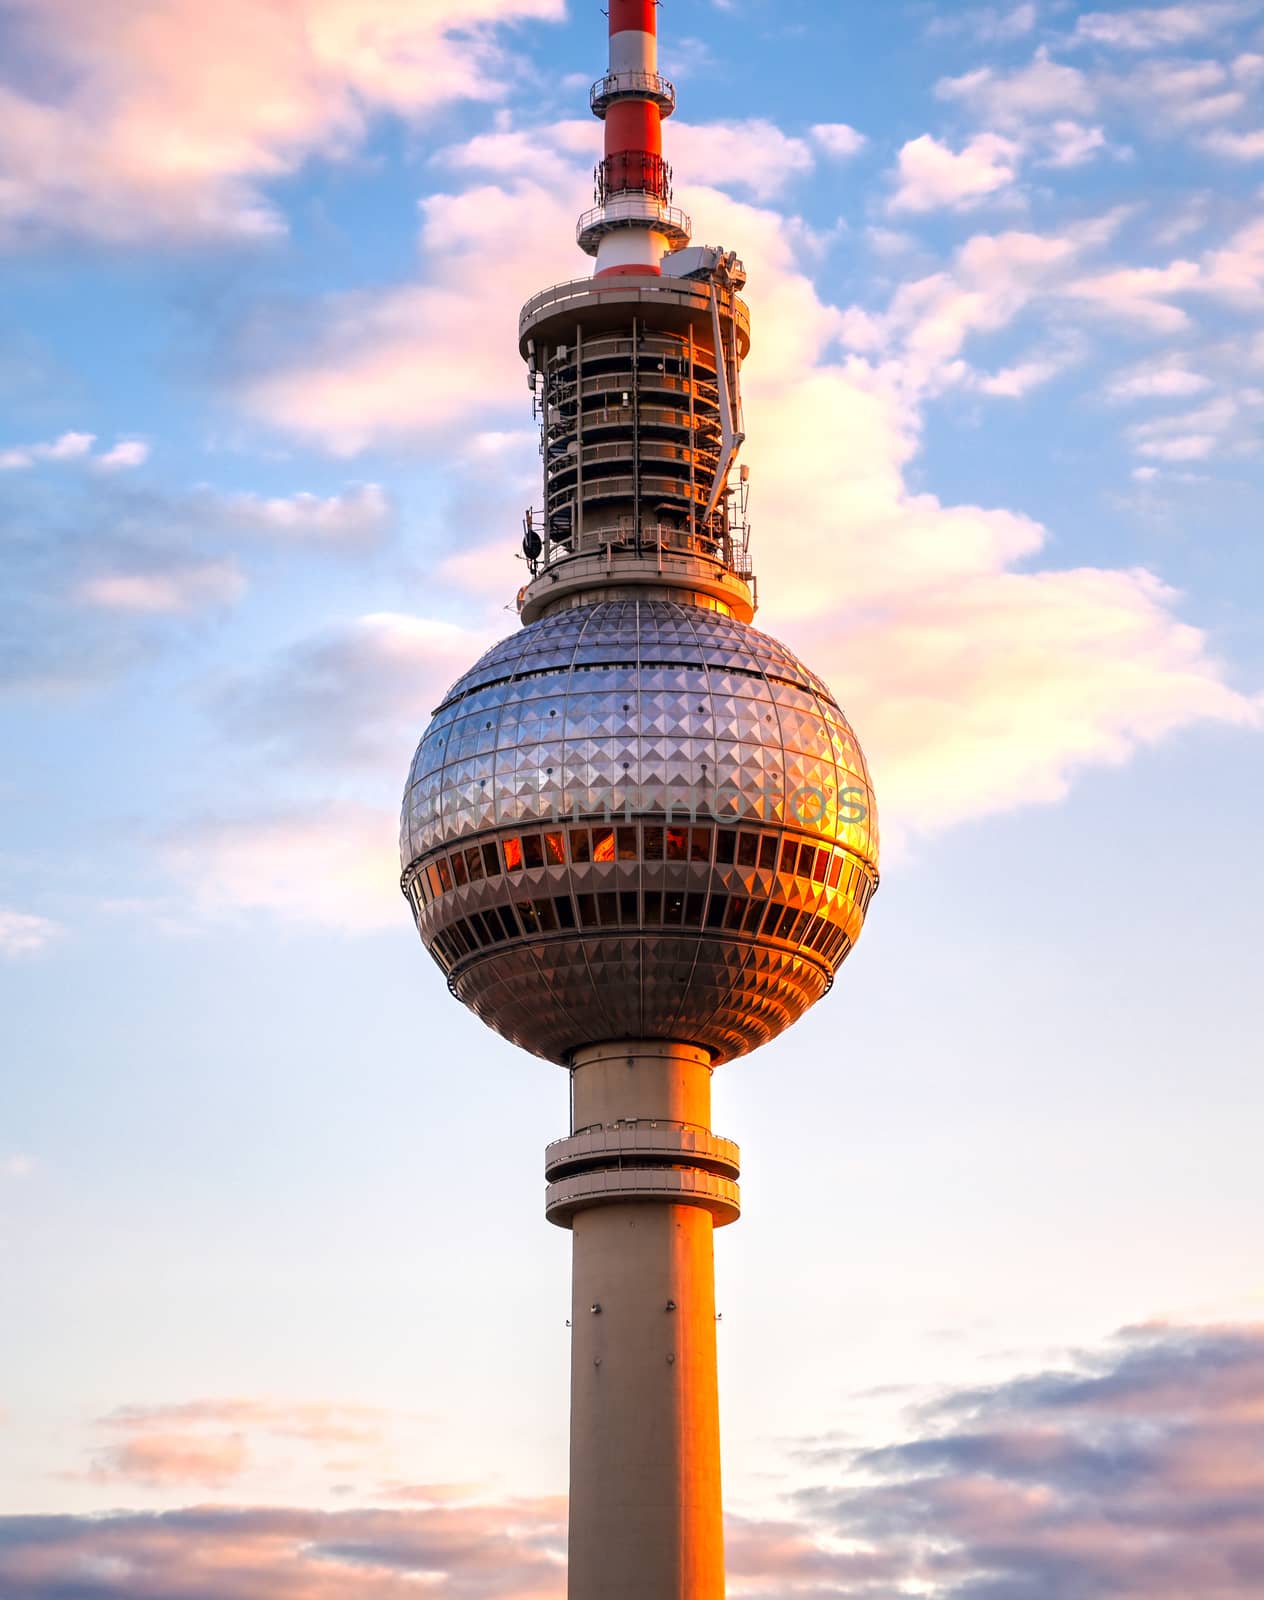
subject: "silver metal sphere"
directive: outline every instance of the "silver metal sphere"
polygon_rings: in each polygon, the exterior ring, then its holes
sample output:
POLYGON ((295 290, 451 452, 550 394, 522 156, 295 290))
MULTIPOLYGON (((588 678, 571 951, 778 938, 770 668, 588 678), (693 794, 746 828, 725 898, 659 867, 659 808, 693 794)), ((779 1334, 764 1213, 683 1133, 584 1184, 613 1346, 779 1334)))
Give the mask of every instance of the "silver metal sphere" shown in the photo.
POLYGON ((401 834, 402 881, 422 938, 459 999, 515 1044, 564 1065, 573 1049, 605 1040, 663 1038, 705 1046, 717 1062, 744 1053, 782 1032, 825 992, 858 936, 878 877, 877 817, 870 778, 856 738, 825 684, 776 641, 729 616, 665 600, 614 600, 551 614, 495 646, 449 692, 419 744, 405 793, 401 834))

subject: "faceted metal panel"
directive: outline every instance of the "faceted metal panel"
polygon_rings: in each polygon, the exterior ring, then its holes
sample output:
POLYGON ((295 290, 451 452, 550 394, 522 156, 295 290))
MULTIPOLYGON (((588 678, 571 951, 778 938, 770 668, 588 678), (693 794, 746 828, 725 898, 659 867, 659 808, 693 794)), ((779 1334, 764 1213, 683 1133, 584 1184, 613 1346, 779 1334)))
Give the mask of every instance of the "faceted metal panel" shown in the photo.
MULTIPOLYGON (((669 821, 759 825, 842 846, 877 879, 877 817, 869 773, 854 734, 825 684, 776 641, 731 617, 665 600, 614 600, 548 615, 497 645, 452 687, 423 737, 410 772, 400 827, 404 874, 439 852, 511 829, 600 818, 666 816, 669 821)), ((452 970, 452 991, 493 1027, 529 1050, 558 1061, 581 1044, 622 1037, 669 1038, 704 1045, 720 1060, 756 1047, 787 1028, 829 988, 835 963, 773 943, 726 937, 723 931, 594 928, 478 953, 452 970)), ((826 897, 814 885, 749 872, 731 890, 822 911, 826 897)), ((615 888, 609 866, 573 864, 550 872, 550 894, 615 888)), ((462 911, 439 900, 417 914, 427 945, 462 911)), ((854 937, 859 934, 869 890, 828 913, 854 937)), ((501 895, 531 898, 524 881, 501 895)))

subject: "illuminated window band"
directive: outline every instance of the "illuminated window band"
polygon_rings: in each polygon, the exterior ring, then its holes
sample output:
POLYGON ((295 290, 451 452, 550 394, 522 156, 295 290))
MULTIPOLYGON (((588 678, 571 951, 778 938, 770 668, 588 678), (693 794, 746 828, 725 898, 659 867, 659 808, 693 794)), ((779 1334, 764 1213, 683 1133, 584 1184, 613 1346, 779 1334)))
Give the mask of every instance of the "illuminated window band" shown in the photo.
POLYGON ((432 954, 446 973, 464 960, 511 941, 607 929, 639 932, 681 929, 777 940, 813 953, 832 968, 851 948, 847 932, 820 907, 807 911, 766 896, 672 884, 612 887, 548 895, 532 889, 519 875, 529 871, 576 866, 636 864, 688 867, 734 866, 794 877, 818 890, 837 894, 836 910, 865 912, 877 882, 847 851, 811 839, 745 830, 649 823, 571 827, 514 834, 452 850, 419 865, 404 887, 419 918, 425 907, 468 885, 502 880, 507 902, 457 917, 428 939, 432 954))

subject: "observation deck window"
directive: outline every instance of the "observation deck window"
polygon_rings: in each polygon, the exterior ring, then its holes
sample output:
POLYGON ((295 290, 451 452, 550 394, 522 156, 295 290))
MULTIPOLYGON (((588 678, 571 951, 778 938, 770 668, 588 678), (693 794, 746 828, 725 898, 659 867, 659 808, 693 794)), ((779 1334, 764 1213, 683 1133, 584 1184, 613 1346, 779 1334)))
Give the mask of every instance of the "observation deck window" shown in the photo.
POLYGON ((544 853, 540 836, 532 834, 524 836, 522 840, 523 860, 527 868, 541 868, 544 864, 544 853))
POLYGON ((451 866, 454 883, 456 887, 464 887, 468 882, 468 875, 467 864, 463 853, 455 853, 451 859, 451 866))
POLYGON ((716 858, 717 865, 732 865, 735 861, 737 841, 737 835, 733 830, 721 829, 717 831, 716 858))
POLYGON ((506 870, 511 873, 520 872, 523 867, 523 854, 522 841, 516 837, 504 840, 504 853, 506 870))
POLYGON ((548 833, 544 835, 544 847, 546 863, 550 865, 565 865, 567 860, 565 835, 560 833, 548 833))

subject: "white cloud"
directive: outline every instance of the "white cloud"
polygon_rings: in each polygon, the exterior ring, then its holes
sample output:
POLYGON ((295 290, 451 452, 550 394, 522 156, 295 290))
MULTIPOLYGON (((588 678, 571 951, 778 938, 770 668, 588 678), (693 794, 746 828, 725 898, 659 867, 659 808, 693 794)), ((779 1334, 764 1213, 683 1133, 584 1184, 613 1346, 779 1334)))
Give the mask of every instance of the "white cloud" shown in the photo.
POLYGON ((152 616, 182 615, 209 608, 229 606, 237 601, 245 591, 245 579, 232 561, 209 561, 167 568, 106 572, 85 580, 75 589, 75 598, 82 604, 109 611, 152 616))
POLYGON ((1191 261, 1177 261, 1164 268, 1119 268, 1081 278, 1067 285, 1064 292, 1100 314, 1125 320, 1157 332, 1177 332, 1186 327, 1190 319, 1182 309, 1168 303, 1169 296, 1196 288, 1202 279, 1199 265, 1191 261))
POLYGON ((804 140, 787 135, 767 119, 695 124, 679 123, 674 119, 667 125, 666 138, 672 160, 681 173, 687 173, 690 181, 726 188, 746 189, 759 199, 772 199, 781 193, 795 178, 813 170, 814 153, 804 140))
POLYGON ((524 19, 562 20, 565 0, 450 0, 445 4, 402 5, 399 0, 292 0, 262 7, 256 0, 161 0, 139 7, 131 0, 14 0, 41 82, 56 85, 56 93, 34 95, 16 36, 10 42, 10 84, 0 86, 0 243, 70 231, 121 243, 167 235, 269 237, 285 227, 264 189, 314 154, 338 158, 360 145, 373 115, 387 113, 417 121, 456 99, 494 100, 504 93, 509 68, 495 41, 497 25, 524 19))
POLYGON ((903 145, 898 158, 897 188, 888 205, 892 212, 924 212, 944 208, 966 210, 1011 188, 1017 177, 1020 147, 1014 140, 986 132, 969 141, 959 153, 926 134, 903 145))
POLYGON ((0 907, 0 957, 9 958, 38 954, 60 937, 64 931, 58 923, 40 916, 0 907))
POLYGON ((926 30, 931 37, 965 33, 975 42, 1004 43, 1023 37, 1036 27, 1039 15, 1038 7, 1033 0, 1025 0, 1011 9, 1000 9, 992 6, 964 9, 958 13, 936 15, 926 30))
POLYGON ((857 154, 868 142, 866 136, 847 124, 841 123, 815 124, 811 130, 812 137, 827 155, 834 159, 845 160, 857 154))
POLYGON ((1231 437, 1240 416, 1239 403, 1233 396, 1220 396, 1191 411, 1158 417, 1132 425, 1129 436, 1138 453, 1147 458, 1172 463, 1204 460, 1216 453, 1231 437))
POLYGON ((1218 3, 1214 0, 1197 0, 1197 3, 1084 14, 1078 20, 1074 35, 1078 40, 1126 50, 1142 51, 1184 44, 1211 36, 1251 13, 1252 6, 1238 3, 1218 3))
POLYGON ((1152 399, 1185 398, 1205 391, 1211 387, 1211 381, 1203 375, 1192 370, 1179 358, 1167 358, 1160 361, 1141 365, 1119 375, 1108 386, 1107 393, 1113 399, 1125 401, 1152 399))
POLYGON ((222 497, 218 503, 225 521, 299 543, 359 546, 377 539, 394 519, 394 507, 384 489, 376 483, 366 483, 327 498, 305 492, 283 497, 265 497, 255 494, 239 494, 222 497))
POLYGON ((1084 164, 1107 147, 1104 131, 1099 127, 1091 127, 1072 121, 1060 120, 1041 131, 1044 149, 1043 164, 1057 168, 1068 168, 1084 164))
POLYGON ((16 1181, 24 1180, 34 1173, 36 1165, 33 1158, 20 1154, 12 1154, 0 1158, 0 1178, 16 1181))
POLYGON ((97 467, 106 470, 117 470, 134 468, 144 464, 149 458, 151 451, 150 446, 143 441, 130 439, 120 441, 111 449, 97 457, 95 463, 97 467))
POLYGON ((1219 130, 1206 136, 1203 141, 1205 147, 1214 153, 1232 160, 1246 162, 1264 159, 1264 128, 1246 133, 1237 133, 1226 130, 1219 130))
POLYGON ((1005 398, 1020 398, 1048 382, 1065 370, 1067 364, 1066 360, 1051 357, 1040 359, 1033 359, 978 378, 974 384, 980 392, 989 396, 1005 398))
POLYGON ((21 470, 43 462, 63 462, 81 459, 90 453, 95 440, 95 435, 77 432, 66 432, 53 441, 12 447, 0 453, 0 470, 21 470))
POLYGON ((1090 79, 1078 69, 1055 62, 1045 47, 1038 49, 1029 65, 1007 73, 987 66, 958 77, 941 79, 934 90, 940 99, 962 103, 983 122, 1009 129, 1025 127, 1049 118, 1081 118, 1093 115, 1099 99, 1090 79))

